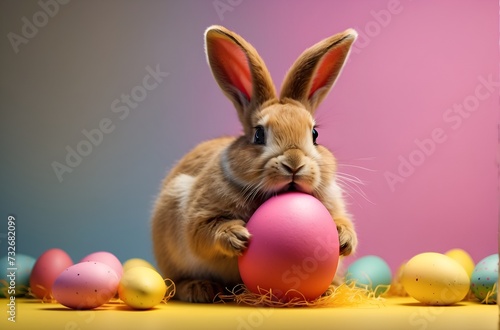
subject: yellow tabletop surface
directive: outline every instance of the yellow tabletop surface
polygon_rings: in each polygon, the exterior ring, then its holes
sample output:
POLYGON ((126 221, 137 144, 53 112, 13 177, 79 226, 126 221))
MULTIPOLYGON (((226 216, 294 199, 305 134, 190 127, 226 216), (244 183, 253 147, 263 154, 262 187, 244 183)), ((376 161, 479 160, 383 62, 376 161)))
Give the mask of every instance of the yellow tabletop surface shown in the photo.
POLYGON ((144 311, 131 310, 122 303, 109 303, 93 310, 81 311, 69 309, 57 303, 42 303, 38 300, 21 298, 15 299, 15 323, 9 320, 9 299, 0 299, 1 311, 0 329, 63 329, 67 330, 86 329, 240 329, 244 330, 257 329, 393 329, 469 329, 473 330, 498 329, 498 320, 499 310, 497 305, 486 305, 475 302, 463 302, 450 306, 426 306, 409 297, 398 297, 371 301, 361 305, 345 307, 324 307, 312 308, 308 307, 286 308, 257 307, 231 303, 205 304, 193 304, 174 301, 159 305, 153 309, 144 311))

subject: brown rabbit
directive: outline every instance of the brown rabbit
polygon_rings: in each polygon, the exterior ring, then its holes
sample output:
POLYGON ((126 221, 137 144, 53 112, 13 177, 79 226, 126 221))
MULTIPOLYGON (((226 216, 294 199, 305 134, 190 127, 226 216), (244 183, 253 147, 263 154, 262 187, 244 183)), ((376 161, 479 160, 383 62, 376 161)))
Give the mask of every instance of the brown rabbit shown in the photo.
POLYGON ((215 79, 224 93, 234 104, 245 133, 239 137, 223 137, 202 143, 180 160, 163 181, 152 219, 152 233, 154 252, 161 273, 176 283, 176 299, 193 302, 211 302, 225 287, 230 288, 241 282, 237 260, 249 243, 250 235, 245 226, 254 211, 268 198, 281 192, 292 190, 308 193, 319 199, 331 213, 339 233, 341 256, 353 253, 357 245, 357 238, 353 224, 345 209, 342 192, 336 181, 336 160, 330 151, 316 142, 318 135, 313 117, 316 109, 337 79, 357 34, 352 28, 328 38, 306 50, 298 59, 285 77, 281 94, 278 98, 270 75, 263 61, 254 48, 237 34, 221 26, 211 26, 205 33, 207 59, 215 79))

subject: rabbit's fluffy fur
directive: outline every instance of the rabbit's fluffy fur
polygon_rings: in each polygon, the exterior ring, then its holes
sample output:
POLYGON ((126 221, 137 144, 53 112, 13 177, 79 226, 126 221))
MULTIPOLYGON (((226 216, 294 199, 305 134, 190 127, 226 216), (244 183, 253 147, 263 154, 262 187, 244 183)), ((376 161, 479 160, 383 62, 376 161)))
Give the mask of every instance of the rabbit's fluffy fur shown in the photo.
POLYGON ((345 62, 357 34, 352 28, 328 38, 307 49, 297 60, 286 75, 281 93, 278 97, 266 66, 254 48, 239 35, 220 26, 211 26, 205 33, 207 59, 215 79, 224 93, 233 103, 245 133, 239 137, 224 137, 201 143, 180 160, 163 181, 152 218, 152 233, 154 252, 161 273, 176 283, 176 299, 193 302, 211 302, 217 294, 241 282, 236 259, 247 247, 250 237, 245 225, 255 210, 268 198, 281 192, 295 190, 310 194, 319 199, 330 212, 338 230, 340 243, 340 254, 344 256, 353 253, 357 245, 357 238, 353 224, 345 208, 342 192, 336 181, 336 160, 330 151, 316 143, 317 133, 313 116, 316 109, 333 85, 345 62))

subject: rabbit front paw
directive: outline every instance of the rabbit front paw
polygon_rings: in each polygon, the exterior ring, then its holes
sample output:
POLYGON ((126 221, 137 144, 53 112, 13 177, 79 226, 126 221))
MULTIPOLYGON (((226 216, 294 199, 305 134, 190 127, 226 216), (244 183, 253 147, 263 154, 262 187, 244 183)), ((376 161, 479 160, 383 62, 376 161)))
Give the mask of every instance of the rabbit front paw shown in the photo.
POLYGON ((245 222, 241 220, 230 220, 220 225, 217 231, 217 238, 218 244, 220 248, 225 255, 232 256, 237 256, 241 255, 248 245, 250 237, 251 236, 247 229, 244 226, 245 222))
POLYGON ((339 235, 340 255, 347 256, 355 252, 358 243, 357 236, 352 226, 338 225, 337 230, 339 235))

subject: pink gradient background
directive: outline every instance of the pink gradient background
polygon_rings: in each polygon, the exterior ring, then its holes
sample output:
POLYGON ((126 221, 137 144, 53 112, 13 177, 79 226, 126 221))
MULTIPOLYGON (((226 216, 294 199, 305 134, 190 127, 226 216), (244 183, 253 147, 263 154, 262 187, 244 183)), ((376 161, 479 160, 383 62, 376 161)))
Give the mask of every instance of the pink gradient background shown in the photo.
MULTIPOLYGON (((492 0, 402 1, 256 1, 242 0, 219 17, 212 1, 93 1, 69 3, 15 55, 4 37, 0 99, 2 112, 0 144, 7 160, 1 163, 2 209, 18 216, 24 253, 36 256, 54 246, 64 248, 76 261, 90 252, 105 250, 115 253, 122 261, 137 256, 152 261, 149 227, 151 206, 165 172, 184 154, 200 141, 225 134, 237 134, 241 131, 236 114, 213 80, 203 53, 203 32, 209 25, 220 24, 236 31, 254 45, 266 62, 278 88, 288 68, 304 49, 326 37, 350 27, 357 29, 360 35, 350 59, 335 87, 319 109, 317 119, 320 126, 319 142, 331 148, 338 159, 343 174, 357 177, 366 184, 355 186, 347 181, 349 209, 356 221, 360 242, 358 254, 347 259, 348 263, 363 255, 374 254, 383 257, 394 270, 405 260, 420 252, 432 251, 441 252, 458 247, 468 251, 476 262, 497 251, 499 198, 498 191, 498 118, 499 90, 498 85, 456 129, 443 117, 449 109, 474 95, 480 76, 499 82, 498 64, 499 16, 498 2, 492 0), (50 165, 54 161, 64 161, 66 145, 74 146, 82 139, 81 130, 95 128, 104 117, 110 117, 117 127, 62 183, 58 182, 50 165), (110 104, 139 83, 145 74, 144 67, 158 65, 170 75, 122 122, 110 109, 110 104), (384 175, 387 171, 397 174, 400 156, 406 158, 417 149, 414 140, 428 139, 434 129, 441 129, 446 137, 412 174, 391 189, 384 175)), ((8 2, 0 5, 3 16, 2 34, 21 30, 21 17, 33 15, 40 8, 35 4, 8 2)))

